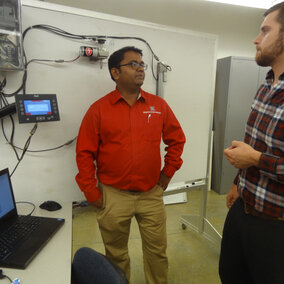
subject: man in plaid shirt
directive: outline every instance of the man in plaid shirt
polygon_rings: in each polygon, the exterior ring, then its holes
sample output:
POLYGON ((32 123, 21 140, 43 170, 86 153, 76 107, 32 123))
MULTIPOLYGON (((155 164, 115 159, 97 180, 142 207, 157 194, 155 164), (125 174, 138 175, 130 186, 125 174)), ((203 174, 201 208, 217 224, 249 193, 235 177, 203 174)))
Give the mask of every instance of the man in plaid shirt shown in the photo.
POLYGON ((247 124, 244 142, 232 141, 232 146, 224 150, 224 154, 232 165, 240 170, 227 197, 227 205, 230 209, 225 222, 223 233, 219 269, 220 278, 223 284, 263 284, 284 284, 284 2, 274 6, 265 12, 265 18, 261 26, 261 32, 254 41, 257 50, 255 60, 259 66, 269 66, 273 68, 267 73, 266 82, 258 89, 247 124))

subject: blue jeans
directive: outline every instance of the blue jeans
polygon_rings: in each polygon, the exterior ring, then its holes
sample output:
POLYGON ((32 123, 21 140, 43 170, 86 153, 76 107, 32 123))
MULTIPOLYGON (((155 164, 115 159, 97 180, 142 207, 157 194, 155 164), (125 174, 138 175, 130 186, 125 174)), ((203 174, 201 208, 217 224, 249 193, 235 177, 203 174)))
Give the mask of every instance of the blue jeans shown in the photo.
POLYGON ((125 276, 123 271, 117 266, 113 264, 101 254, 97 252, 90 248, 85 247, 81 248, 75 253, 72 265, 72 284, 125 284, 129 284, 125 276))

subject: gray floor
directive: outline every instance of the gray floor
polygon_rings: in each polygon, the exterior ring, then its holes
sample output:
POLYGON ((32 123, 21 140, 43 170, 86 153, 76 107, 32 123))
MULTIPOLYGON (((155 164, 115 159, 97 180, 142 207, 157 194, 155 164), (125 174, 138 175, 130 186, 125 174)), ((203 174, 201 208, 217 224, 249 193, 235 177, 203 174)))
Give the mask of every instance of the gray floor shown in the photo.
MULTIPOLYGON (((169 270, 169 284, 217 284, 221 283, 218 276, 218 261, 220 248, 204 238, 198 233, 188 227, 184 230, 181 225, 181 216, 185 214, 198 215, 200 206, 200 190, 192 190, 187 193, 188 199, 187 203, 167 205, 167 222, 168 244, 169 270)), ((78 248, 85 246, 90 247, 104 254, 104 248, 96 220, 94 210, 88 206, 84 208, 77 208, 73 210, 73 255, 78 248)), ((131 260, 131 284, 145 284, 142 259, 141 242, 138 227, 135 220, 132 221, 129 243, 129 252, 131 260)), ((206 217, 219 233, 222 233, 223 224, 227 213, 225 202, 226 195, 219 195, 213 191, 208 192, 207 209, 207 213, 206 217)))

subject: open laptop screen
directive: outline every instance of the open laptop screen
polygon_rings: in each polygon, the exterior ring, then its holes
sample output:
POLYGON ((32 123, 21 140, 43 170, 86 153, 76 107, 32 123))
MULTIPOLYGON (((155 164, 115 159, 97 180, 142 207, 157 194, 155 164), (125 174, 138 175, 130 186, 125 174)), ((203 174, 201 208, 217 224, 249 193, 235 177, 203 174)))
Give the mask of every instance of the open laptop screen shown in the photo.
POLYGON ((0 218, 1 218, 13 210, 14 210, 14 201, 10 183, 8 170, 7 172, 5 169, 4 171, 0 171, 0 218))

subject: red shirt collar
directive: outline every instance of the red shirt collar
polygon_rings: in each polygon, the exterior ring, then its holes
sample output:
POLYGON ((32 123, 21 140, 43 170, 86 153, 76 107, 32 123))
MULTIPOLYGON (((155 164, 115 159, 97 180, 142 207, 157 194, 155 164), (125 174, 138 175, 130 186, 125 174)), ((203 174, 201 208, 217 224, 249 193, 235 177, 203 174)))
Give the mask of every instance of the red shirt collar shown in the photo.
MULTIPOLYGON (((111 102, 112 104, 116 104, 119 100, 123 99, 123 98, 117 89, 117 87, 112 93, 111 102)), ((140 95, 138 99, 139 101, 142 97, 145 102, 146 100, 146 98, 145 93, 140 87, 140 95)))

